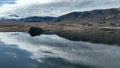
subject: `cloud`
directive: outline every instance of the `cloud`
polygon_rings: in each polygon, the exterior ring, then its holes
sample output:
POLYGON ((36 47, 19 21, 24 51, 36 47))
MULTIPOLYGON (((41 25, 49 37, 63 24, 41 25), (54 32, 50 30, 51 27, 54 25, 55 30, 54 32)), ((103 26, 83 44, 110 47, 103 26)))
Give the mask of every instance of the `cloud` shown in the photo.
POLYGON ((103 0, 105 1, 101 0, 42 0, 44 1, 38 0, 16 0, 14 4, 2 4, 0 8, 0 16, 7 16, 11 14, 16 14, 22 17, 33 16, 59 16, 70 12, 79 11, 84 11, 98 9, 114 8, 120 7, 120 0, 103 0))

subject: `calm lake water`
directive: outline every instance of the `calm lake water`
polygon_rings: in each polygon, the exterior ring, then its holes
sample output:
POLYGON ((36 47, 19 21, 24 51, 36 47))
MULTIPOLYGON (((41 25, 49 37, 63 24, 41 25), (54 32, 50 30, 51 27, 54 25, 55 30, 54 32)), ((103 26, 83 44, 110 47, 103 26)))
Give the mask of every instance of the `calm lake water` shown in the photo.
POLYGON ((42 35, 34 37, 32 37, 28 34, 27 33, 15 32, 0 32, 0 68, 120 68, 120 47, 116 45, 95 44, 93 43, 77 41, 72 41, 65 39, 53 34, 54 35, 42 35))

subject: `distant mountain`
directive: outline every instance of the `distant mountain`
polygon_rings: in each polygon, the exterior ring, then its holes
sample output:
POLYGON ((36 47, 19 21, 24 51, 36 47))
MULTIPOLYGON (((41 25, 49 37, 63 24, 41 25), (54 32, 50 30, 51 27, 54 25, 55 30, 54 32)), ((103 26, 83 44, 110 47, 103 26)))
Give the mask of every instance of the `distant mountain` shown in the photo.
POLYGON ((79 23, 84 25, 88 24, 86 25, 93 24, 91 25, 96 24, 107 24, 116 25, 120 25, 120 8, 113 8, 109 9, 101 9, 90 11, 76 12, 69 13, 58 17, 46 17, 34 16, 23 18, 19 17, 18 15, 14 14, 9 15, 7 18, 5 17, 0 18, 0 23, 1 21, 10 22, 43 22, 47 23, 47 22, 62 23, 79 23))
POLYGON ((12 14, 7 16, 1 17, 0 18, 0 23, 13 23, 22 22, 18 19, 22 18, 20 17, 19 16, 15 14, 12 14))
POLYGON ((19 16, 15 14, 11 14, 11 15, 0 17, 0 20, 17 20, 21 18, 19 16))
POLYGON ((57 19, 53 21, 55 22, 67 22, 65 23, 69 22, 67 23, 72 22, 74 22, 81 14, 81 12, 73 12, 59 17, 57 18, 55 18, 57 19))
POLYGON ((21 21, 28 22, 51 22, 56 18, 54 17, 43 17, 35 16, 31 16, 33 17, 28 17, 20 19, 21 21))
POLYGON ((12 14, 8 16, 12 17, 19 17, 19 16, 15 14, 12 14))
POLYGON ((45 17, 33 16, 24 18, 20 18, 18 15, 13 14, 11 15, 7 16, 9 17, 2 17, 0 18, 0 22, 51 22, 56 18, 54 17, 45 17))
POLYGON ((100 24, 120 24, 120 10, 115 8, 111 8, 113 9, 106 9, 96 10, 90 11, 78 12, 74 12, 64 15, 61 16, 55 19, 54 22, 63 23, 74 23, 89 24, 93 24, 91 23, 100 24))

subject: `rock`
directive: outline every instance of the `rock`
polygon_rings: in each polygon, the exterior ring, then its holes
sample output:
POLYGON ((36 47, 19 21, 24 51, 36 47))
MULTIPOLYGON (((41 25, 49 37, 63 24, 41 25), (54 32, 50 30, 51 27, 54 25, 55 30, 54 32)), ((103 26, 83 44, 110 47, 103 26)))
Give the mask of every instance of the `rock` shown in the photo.
POLYGON ((28 32, 31 36, 37 36, 43 33, 45 31, 43 29, 36 27, 31 27, 28 32))

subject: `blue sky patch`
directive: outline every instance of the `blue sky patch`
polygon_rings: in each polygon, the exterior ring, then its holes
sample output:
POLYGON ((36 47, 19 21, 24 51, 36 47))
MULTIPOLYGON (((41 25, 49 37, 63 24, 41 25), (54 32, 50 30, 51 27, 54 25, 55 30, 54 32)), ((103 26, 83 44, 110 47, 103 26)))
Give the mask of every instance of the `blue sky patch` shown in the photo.
POLYGON ((0 0, 0 5, 5 4, 14 4, 15 2, 15 0, 0 0))

